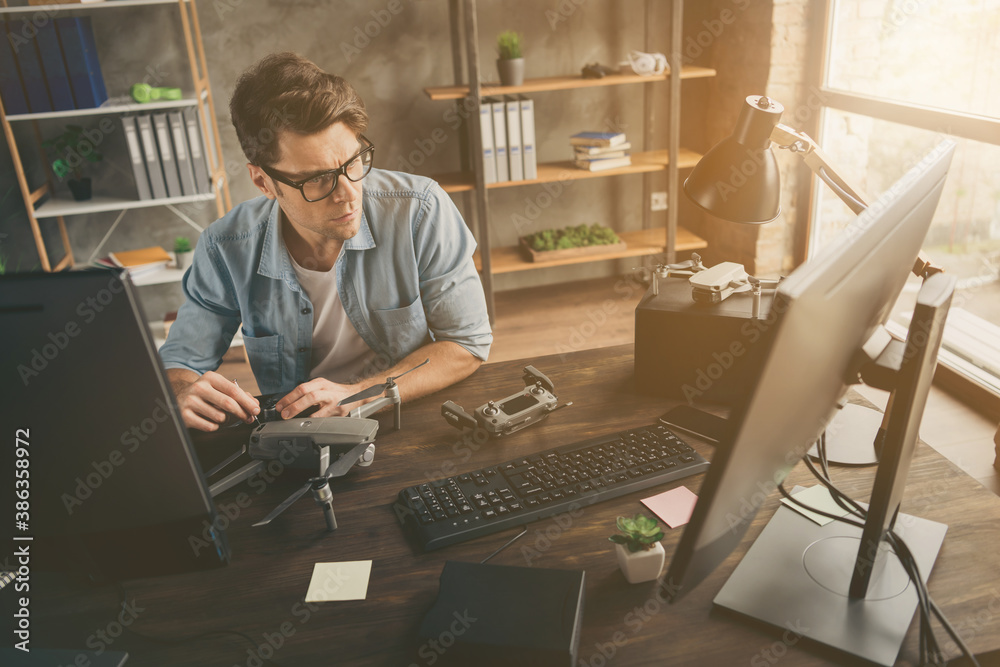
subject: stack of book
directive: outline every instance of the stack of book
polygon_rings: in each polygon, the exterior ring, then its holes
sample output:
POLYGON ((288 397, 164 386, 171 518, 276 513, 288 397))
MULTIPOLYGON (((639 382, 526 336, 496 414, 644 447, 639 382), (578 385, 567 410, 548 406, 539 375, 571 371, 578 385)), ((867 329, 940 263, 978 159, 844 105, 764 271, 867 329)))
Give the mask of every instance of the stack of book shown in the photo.
POLYGON ((160 246, 152 246, 147 248, 109 253, 107 257, 95 261, 94 265, 112 268, 124 268, 133 279, 159 270, 166 267, 172 260, 171 256, 160 246))
POLYGON ((7 114, 34 113, 100 107, 108 98, 89 17, 69 17, 53 19, 43 15, 43 20, 29 25, 38 32, 30 38, 24 36, 20 26, 5 20, 0 28, 4 37, 0 46, 0 89, 7 114))
POLYGON ((574 135, 569 139, 574 152, 574 162, 576 167, 590 171, 597 171, 627 166, 631 164, 631 158, 628 151, 632 148, 624 133, 610 132, 582 132, 574 135))

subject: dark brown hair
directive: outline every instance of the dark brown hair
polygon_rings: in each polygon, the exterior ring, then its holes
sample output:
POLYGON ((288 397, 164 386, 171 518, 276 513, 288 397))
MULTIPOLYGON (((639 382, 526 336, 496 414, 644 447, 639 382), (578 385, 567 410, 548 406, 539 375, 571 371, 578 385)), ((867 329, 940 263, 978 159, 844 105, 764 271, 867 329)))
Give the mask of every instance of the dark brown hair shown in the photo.
POLYGON ((269 167, 279 160, 278 133, 282 131, 310 134, 323 130, 337 122, 342 122, 356 134, 364 133, 368 124, 368 116, 363 102, 351 85, 341 77, 326 72, 310 61, 294 53, 285 52, 268 55, 247 70, 240 76, 230 101, 231 118, 244 153, 251 164, 269 167))

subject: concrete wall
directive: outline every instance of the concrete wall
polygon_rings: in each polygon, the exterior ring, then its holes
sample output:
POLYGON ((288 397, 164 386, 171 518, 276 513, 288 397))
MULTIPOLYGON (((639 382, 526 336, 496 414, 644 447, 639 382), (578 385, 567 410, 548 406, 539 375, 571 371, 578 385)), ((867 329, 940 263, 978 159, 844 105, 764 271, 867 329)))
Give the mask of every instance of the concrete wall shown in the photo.
MULTIPOLYGON (((453 104, 427 100, 422 87, 453 82, 447 2, 424 0, 378 0, 366 4, 326 0, 202 0, 198 8, 233 202, 256 197, 228 117, 227 101, 239 73, 267 52, 294 50, 352 81, 365 100, 372 118, 370 136, 377 146, 376 165, 428 175, 456 170, 460 162, 460 132, 452 121, 453 104)), ((480 3, 480 63, 488 78, 495 77, 495 33, 511 28, 524 34, 528 77, 564 74, 592 62, 618 64, 630 48, 668 52, 669 3, 653 1, 647 17, 644 1, 514 0, 480 3)), ((685 145, 704 151, 729 132, 744 96, 763 91, 770 76, 792 74, 772 67, 771 19, 781 5, 804 4, 806 0, 716 0, 686 3, 684 61, 718 68, 718 78, 683 82, 682 138, 685 145)), ((538 229, 598 221, 620 229, 636 229, 642 226, 642 176, 567 183, 556 196, 539 185, 490 191, 493 244, 512 245, 518 236, 538 229)), ((123 95, 134 80, 190 88, 190 69, 182 54, 182 31, 175 6, 149 8, 112 8, 94 14, 100 54, 110 95, 123 95)), ((540 93, 535 95, 539 160, 569 159, 568 136, 583 129, 622 129, 638 147, 642 145, 644 88, 651 88, 656 114, 652 145, 665 148, 667 85, 540 93)), ((164 208, 129 211, 105 251, 158 243, 169 248, 174 236, 192 231, 164 208)), ((702 220, 684 203, 681 222, 704 233, 712 241, 711 259, 753 263, 759 243, 757 230, 702 220)), ((637 264, 634 260, 497 276, 497 290, 620 273, 637 264)), ((16 214, 16 191, 0 212, 6 252, 21 257, 22 269, 38 264, 24 218, 16 214)), ((117 217, 111 213, 71 218, 66 222, 78 261, 86 260, 117 217)), ((150 319, 177 307, 182 299, 179 284, 142 288, 150 319)), ((105 187, 117 187, 126 166, 115 146, 120 137, 108 133, 107 158, 97 178, 105 187)), ((185 206, 183 211, 198 222, 212 221, 214 204, 185 206)), ((5 147, 0 162, 3 191, 14 181, 5 147)), ((26 160, 36 183, 42 176, 37 158, 26 160)), ((461 194, 456 201, 469 218, 471 198, 461 194)), ((652 177, 653 189, 666 189, 665 174, 652 177)), ((51 248, 55 247, 54 225, 46 225, 51 248)), ((654 223, 663 224, 663 214, 654 214, 654 223)))

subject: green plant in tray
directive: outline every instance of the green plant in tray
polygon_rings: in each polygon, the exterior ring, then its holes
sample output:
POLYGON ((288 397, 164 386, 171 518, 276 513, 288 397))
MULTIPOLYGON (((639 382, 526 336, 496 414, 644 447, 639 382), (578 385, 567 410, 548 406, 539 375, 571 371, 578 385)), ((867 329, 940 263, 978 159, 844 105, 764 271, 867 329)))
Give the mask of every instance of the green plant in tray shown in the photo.
POLYGON ((620 240, 613 230, 597 223, 590 225, 583 224, 555 230, 546 230, 524 237, 525 242, 533 249, 540 252, 563 249, 618 244, 620 240))

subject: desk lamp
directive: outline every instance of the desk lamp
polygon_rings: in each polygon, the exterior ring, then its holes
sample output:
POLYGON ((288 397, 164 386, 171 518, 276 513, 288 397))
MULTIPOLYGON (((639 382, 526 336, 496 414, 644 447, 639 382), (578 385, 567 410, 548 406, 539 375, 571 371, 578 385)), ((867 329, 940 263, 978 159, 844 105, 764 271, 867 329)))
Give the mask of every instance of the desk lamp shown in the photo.
MULTIPOLYGON (((857 215, 868 207, 866 196, 839 174, 829 158, 811 137, 779 122, 784 106, 765 96, 753 95, 746 97, 732 134, 714 147, 699 161, 683 185, 686 195, 702 209, 714 216, 730 222, 749 224, 765 224, 776 219, 780 211, 780 176, 771 142, 800 156, 806 164, 857 215)), ((881 414, 860 406, 846 405, 828 428, 827 439, 831 461, 844 464, 870 465, 878 462, 878 450, 884 431, 881 414)), ((913 273, 922 277, 938 272, 920 255, 913 268, 913 273)))
POLYGON ((731 222, 751 224, 763 224, 773 221, 780 212, 780 176, 771 143, 802 156, 807 166, 815 173, 857 214, 868 208, 865 196, 842 177, 832 165, 829 158, 809 136, 778 122, 785 107, 766 96, 749 96, 745 100, 733 133, 710 150, 697 164, 684 184, 684 191, 697 205, 712 215, 731 222))

